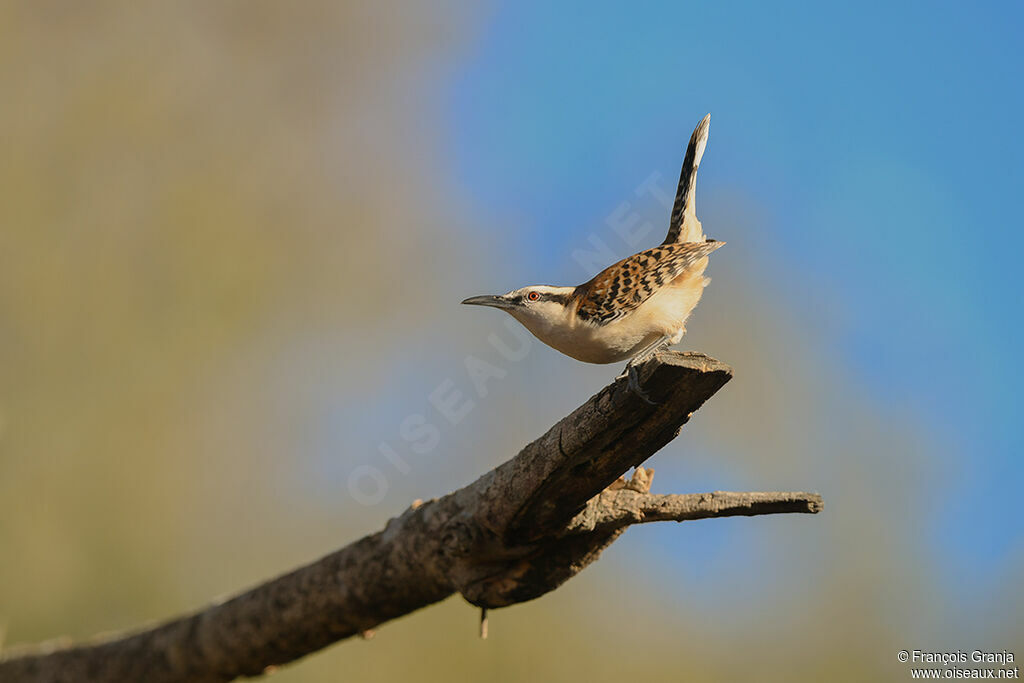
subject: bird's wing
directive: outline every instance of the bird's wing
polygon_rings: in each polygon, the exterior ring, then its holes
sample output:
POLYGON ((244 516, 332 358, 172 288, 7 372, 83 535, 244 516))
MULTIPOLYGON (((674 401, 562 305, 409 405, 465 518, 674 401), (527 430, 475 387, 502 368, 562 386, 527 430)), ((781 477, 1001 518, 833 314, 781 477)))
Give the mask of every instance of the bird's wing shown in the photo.
POLYGON ((576 316, 581 320, 601 325, 617 320, 642 304, 664 285, 672 282, 693 264, 724 244, 724 242, 711 240, 702 242, 691 242, 663 245, 640 252, 607 268, 592 279, 577 288, 578 307, 576 316))
POLYGON ((708 139, 710 124, 710 114, 707 114, 694 130, 690 139, 681 170, 677 193, 670 219, 670 227, 664 245, 682 242, 703 242, 704 237, 700 223, 696 218, 695 205, 696 176, 708 139))

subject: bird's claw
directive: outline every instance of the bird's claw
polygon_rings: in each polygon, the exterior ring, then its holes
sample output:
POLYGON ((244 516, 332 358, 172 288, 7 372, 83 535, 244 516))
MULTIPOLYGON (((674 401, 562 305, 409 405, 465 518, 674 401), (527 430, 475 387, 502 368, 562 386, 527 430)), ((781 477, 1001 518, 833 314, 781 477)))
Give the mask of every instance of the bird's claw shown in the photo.
POLYGON ((639 375, 638 364, 631 362, 627 364, 623 374, 618 377, 621 378, 624 376, 628 378, 627 385, 632 392, 648 404, 654 406, 659 405, 659 403, 651 399, 647 392, 642 389, 639 379, 639 375))

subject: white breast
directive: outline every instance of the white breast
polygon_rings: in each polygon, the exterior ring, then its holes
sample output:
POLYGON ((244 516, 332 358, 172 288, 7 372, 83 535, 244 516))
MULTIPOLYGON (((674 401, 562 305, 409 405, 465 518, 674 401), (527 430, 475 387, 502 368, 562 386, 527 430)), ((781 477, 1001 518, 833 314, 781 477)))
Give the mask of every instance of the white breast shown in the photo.
POLYGON ((701 298, 706 281, 702 274, 704 268, 699 268, 659 291, 638 307, 619 319, 604 325, 597 325, 581 321, 573 315, 562 321, 541 324, 528 320, 521 320, 528 329, 544 343, 569 356, 584 362, 600 364, 613 363, 628 360, 662 337, 670 337, 670 343, 677 343, 685 331, 686 320, 701 298))

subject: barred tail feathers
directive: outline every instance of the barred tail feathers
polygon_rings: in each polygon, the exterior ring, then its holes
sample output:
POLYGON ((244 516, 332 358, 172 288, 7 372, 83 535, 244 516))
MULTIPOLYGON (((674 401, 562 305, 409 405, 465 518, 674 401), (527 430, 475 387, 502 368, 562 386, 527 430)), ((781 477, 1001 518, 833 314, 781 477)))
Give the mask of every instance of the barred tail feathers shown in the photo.
POLYGON ((670 229, 663 244, 705 241, 702 227, 695 212, 696 176, 708 140, 710 125, 710 112, 701 121, 692 133, 683 162, 676 196, 670 220, 670 229))

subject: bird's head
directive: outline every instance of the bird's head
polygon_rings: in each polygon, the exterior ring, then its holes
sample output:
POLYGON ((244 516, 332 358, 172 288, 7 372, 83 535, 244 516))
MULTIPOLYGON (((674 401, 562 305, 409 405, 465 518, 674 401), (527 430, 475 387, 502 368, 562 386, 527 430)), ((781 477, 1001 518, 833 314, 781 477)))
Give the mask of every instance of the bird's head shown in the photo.
POLYGON ((513 290, 505 294, 476 296, 465 299, 462 304, 494 307, 504 310, 514 317, 535 334, 542 334, 550 329, 564 324, 568 319, 573 306, 574 287, 563 287, 544 285, 534 285, 513 290))

